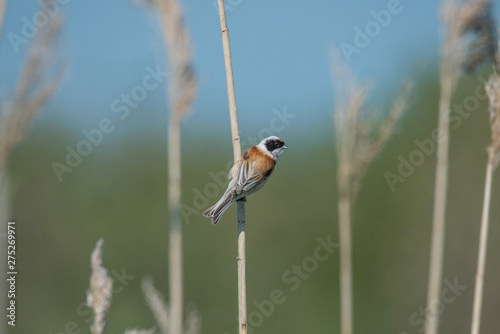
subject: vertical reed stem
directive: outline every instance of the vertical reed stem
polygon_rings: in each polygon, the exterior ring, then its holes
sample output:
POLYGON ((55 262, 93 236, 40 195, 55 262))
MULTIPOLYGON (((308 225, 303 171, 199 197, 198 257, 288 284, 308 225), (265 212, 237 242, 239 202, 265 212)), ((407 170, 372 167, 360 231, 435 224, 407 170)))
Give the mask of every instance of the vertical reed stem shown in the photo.
MULTIPOLYGON (((441 79, 441 91, 438 127, 441 138, 438 142, 437 149, 436 178, 435 180, 433 222, 431 239, 430 262, 428 281, 427 310, 431 310, 435 308, 434 303, 439 300, 442 277, 442 273, 444 253, 445 231, 448 166, 449 136, 448 114, 450 109, 451 91, 451 85, 446 78, 441 79)), ((426 329, 426 334, 437 334, 439 323, 439 314, 432 314, 427 318, 426 329)))
POLYGON ((339 239, 341 240, 340 245, 340 284, 341 326, 341 334, 353 334, 353 308, 352 267, 352 253, 351 212, 351 207, 348 192, 342 192, 338 203, 339 209, 339 239))
POLYGON ((233 146, 234 162, 238 161, 241 157, 241 152, 239 132, 238 126, 237 111, 235 96, 234 81, 233 76, 231 54, 230 47, 229 34, 226 20, 225 9, 223 0, 217 0, 222 38, 223 51, 225 68, 227 87, 228 100, 233 146))
MULTIPOLYGON (((441 88, 439 105, 438 126, 439 135, 440 139, 437 144, 437 154, 435 184, 434 193, 433 216, 431 241, 427 299, 427 310, 431 310, 435 309, 435 303, 439 300, 441 287, 444 252, 446 211, 449 150, 449 121, 450 105, 454 88, 457 80, 457 73, 460 69, 454 67, 453 63, 454 41, 449 32, 444 43, 440 75, 440 84, 441 88)), ((425 334, 437 334, 439 323, 439 314, 431 314, 426 320, 426 327, 425 334)), ((454 0, 444 0, 447 5, 445 8, 454 8, 454 0)), ((448 12, 448 16, 453 15, 448 12)))
POLYGON ((168 203, 170 218, 169 249, 169 260, 170 264, 169 277, 169 286, 171 305, 171 313, 170 334, 182 334, 183 307, 183 267, 182 230, 180 213, 181 187, 181 148, 180 123, 175 116, 169 121, 168 138, 168 161, 169 165, 168 172, 168 180, 169 184, 168 191, 168 203))
POLYGON ((479 334, 482 303, 483 297, 484 275, 485 269, 489 218, 489 211, 491 196, 491 187, 494 169, 494 165, 491 158, 489 157, 486 172, 486 179, 485 183, 483 203, 481 223, 479 247, 477 268, 475 281, 475 285, 473 307, 473 314, 471 328, 471 334, 479 334))
POLYGON ((245 249, 246 245, 245 218, 245 201, 238 201, 237 204, 238 228, 238 292, 239 314, 239 328, 240 334, 247 334, 247 314, 246 291, 246 258, 245 249))
POLYGON ((183 117, 190 111, 196 95, 197 85, 193 71, 190 40, 189 34, 183 17, 182 8, 178 0, 146 0, 145 2, 150 4, 155 8, 163 35, 163 39, 170 71, 167 94, 169 103, 170 117, 168 128, 168 196, 169 222, 169 288, 170 306, 169 315, 168 328, 168 334, 183 334, 184 302, 183 295, 183 264, 182 227, 180 210, 181 200, 181 132, 180 128, 183 117))
MULTIPOLYGON (((222 38, 222 42, 226 77, 228 101, 232 136, 233 146, 233 152, 235 164, 241 157, 241 152, 240 141, 237 117, 237 113, 232 66, 230 46, 229 35, 225 13, 224 0, 217 0, 222 38)), ((239 318, 239 334, 247 334, 247 310, 246 287, 246 268, 245 245, 246 232, 245 203, 244 201, 237 201, 238 232, 238 255, 237 259, 238 269, 238 288, 239 318)))

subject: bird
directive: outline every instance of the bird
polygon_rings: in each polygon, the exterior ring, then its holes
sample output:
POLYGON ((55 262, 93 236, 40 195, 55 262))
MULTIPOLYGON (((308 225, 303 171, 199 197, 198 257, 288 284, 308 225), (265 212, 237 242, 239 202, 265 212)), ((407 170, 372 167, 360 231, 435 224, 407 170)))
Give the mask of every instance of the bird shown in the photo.
POLYGON ((226 191, 217 203, 203 212, 203 216, 212 219, 212 224, 216 225, 219 221, 224 213, 234 201, 246 200, 246 197, 260 190, 264 186, 275 169, 278 158, 289 147, 285 145, 284 141, 275 136, 271 136, 262 140, 259 144, 248 149, 241 158, 232 167, 228 175, 230 181, 226 191))

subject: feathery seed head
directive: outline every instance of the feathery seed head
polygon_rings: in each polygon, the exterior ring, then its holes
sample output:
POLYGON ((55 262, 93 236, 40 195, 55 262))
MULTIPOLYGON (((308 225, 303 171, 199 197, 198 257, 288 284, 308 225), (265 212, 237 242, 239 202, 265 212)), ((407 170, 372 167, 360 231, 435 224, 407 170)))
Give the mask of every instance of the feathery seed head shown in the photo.
POLYGON ((103 239, 100 239, 97 243, 95 248, 91 255, 91 270, 92 270, 89 289, 87 293, 87 304, 92 310, 94 314, 94 321, 91 327, 92 334, 99 334, 103 333, 105 325, 105 318, 111 304, 113 289, 113 282, 106 269, 102 265, 102 251, 103 239))

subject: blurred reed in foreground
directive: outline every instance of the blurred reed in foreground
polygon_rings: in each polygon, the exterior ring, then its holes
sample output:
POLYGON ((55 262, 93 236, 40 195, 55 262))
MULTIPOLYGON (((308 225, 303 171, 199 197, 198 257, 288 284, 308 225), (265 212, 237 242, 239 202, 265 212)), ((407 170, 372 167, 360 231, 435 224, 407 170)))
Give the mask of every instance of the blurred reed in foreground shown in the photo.
POLYGON ((113 292, 113 282, 106 269, 102 265, 102 253, 103 239, 100 239, 97 243, 95 248, 91 255, 91 270, 90 285, 87 294, 87 305, 92 309, 94 316, 94 320, 91 329, 92 334, 103 334, 105 327, 105 322, 106 316, 111 305, 113 292))
POLYGON ((154 329, 147 330, 143 330, 133 329, 131 330, 126 330, 125 334, 154 334, 154 329))
POLYGON ((61 16, 56 16, 40 28, 28 50, 26 60, 22 68, 14 95, 12 99, 8 99, 0 105, 0 114, 1 118, 0 129, 0 187, 9 155, 17 145, 24 137, 31 122, 47 101, 53 95, 60 83, 65 67, 55 60, 57 56, 58 39, 62 25, 62 20, 61 16))
MULTIPOLYGON (((104 241, 100 239, 91 255, 91 270, 90 285, 87 294, 87 306, 91 308, 94 315, 93 324, 90 326, 92 334, 103 334, 106 326, 106 317, 110 308, 112 303, 113 287, 113 282, 106 269, 102 264, 102 257, 103 253, 102 249, 104 241)), ((151 279, 144 279, 142 283, 142 289, 148 305, 151 310, 158 325, 159 333, 164 334, 172 334, 171 329, 171 312, 162 295, 155 288, 151 279)), ((185 334, 201 334, 201 319, 196 309, 191 309, 187 314, 186 319, 185 334)), ((157 332, 155 327, 146 330, 132 329, 126 330, 124 334, 152 334, 157 332)))
POLYGON ((168 95, 170 118, 168 128, 168 186, 169 232, 169 279, 170 303, 170 334, 183 334, 182 326, 184 309, 183 290, 183 260, 182 237, 182 226, 180 210, 181 192, 181 138, 180 127, 182 119, 190 110, 196 96, 197 84, 193 71, 191 48, 191 44, 188 31, 184 21, 181 5, 178 0, 143 0, 155 9, 157 18, 162 29, 164 44, 167 55, 169 68, 168 95))
POLYGON ((367 119, 362 114, 365 108, 365 102, 369 89, 367 85, 358 86, 355 82, 352 74, 349 69, 342 64, 337 53, 332 52, 332 76, 336 90, 334 118, 334 125, 338 163, 337 170, 340 250, 340 274, 341 334, 353 334, 353 298, 352 275, 352 234, 351 230, 353 210, 363 177, 368 167, 382 150, 408 103, 409 93, 409 86, 405 85, 401 94, 394 102, 392 107, 385 119, 379 124, 383 117, 367 119))
MULTIPOLYGON (((0 217, 6 217, 0 223, 0 235, 6 235, 7 229, 7 219, 12 218, 8 211, 10 206, 8 184, 6 172, 9 158, 12 152, 24 138, 32 121, 57 89, 63 75, 65 67, 57 61, 58 41, 63 21, 59 13, 51 19, 48 23, 41 27, 29 46, 24 64, 20 71, 19 78, 12 97, 4 100, 0 105, 0 202, 0 208, 4 207, 7 212, 0 213, 0 217)), ((6 285, 3 280, 0 284, 0 304, 5 306, 6 285)), ((0 0, 0 37, 6 5, 6 0, 0 0)), ((0 255, 0 267, 6 268, 7 249, 3 246, 0 255)), ((0 332, 6 332, 6 318, 2 317, 0 321, 0 332)), ((40 5, 50 5, 55 0, 44 0, 40 5)))
MULTIPOLYGON (((437 145, 437 153, 433 216, 427 300, 427 309, 432 310, 434 301, 439 300, 441 288, 444 252, 448 172, 449 158, 449 119, 451 102, 462 69, 468 72, 474 71, 480 64, 493 57, 495 52, 494 37, 495 33, 493 20, 491 16, 491 2, 482 0, 469 1, 457 6, 454 0, 443 0, 442 15, 445 31, 445 36, 442 47, 441 54, 440 85, 441 89, 439 105, 438 128, 440 139, 437 145)), ((439 321, 439 314, 432 314, 427 317, 426 328, 426 334, 437 334, 439 321)))
POLYGON ((481 313, 483 296, 487 245, 491 195, 491 190, 493 179, 493 175, 500 163, 500 75, 498 71, 500 68, 500 56, 497 55, 494 74, 490 78, 485 87, 489 100, 489 115, 491 134, 491 143, 487 150, 488 157, 486 171, 480 232, 479 248, 475 284, 472 321, 471 330, 471 334, 479 334, 480 330, 481 313))

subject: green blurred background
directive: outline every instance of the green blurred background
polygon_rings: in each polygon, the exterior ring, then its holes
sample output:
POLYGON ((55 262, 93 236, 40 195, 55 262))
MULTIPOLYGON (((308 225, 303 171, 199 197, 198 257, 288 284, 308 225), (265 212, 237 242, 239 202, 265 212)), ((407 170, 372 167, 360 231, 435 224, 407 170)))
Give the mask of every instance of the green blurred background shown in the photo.
MULTIPOLYGON (((88 332, 89 311, 82 307, 89 279, 89 256, 98 239, 104 237, 104 265, 115 279, 116 291, 109 316, 108 333, 122 333, 127 327, 149 328, 155 323, 140 291, 141 278, 149 275, 166 295, 167 288, 168 228, 165 132, 148 132, 146 124, 142 124, 142 136, 121 136, 139 117, 148 118, 147 111, 139 111, 124 128, 116 130, 120 140, 105 140, 60 184, 50 166, 53 161, 63 161, 66 153, 58 148, 77 143, 81 138, 54 122, 40 122, 13 155, 9 168, 13 218, 17 220, 18 266, 18 323, 9 333, 64 333, 66 324, 74 322, 84 333, 88 332)), ((297 284, 282 279, 283 274, 313 255, 319 239, 337 241, 336 172, 334 148, 330 124, 317 124, 317 130, 304 128, 298 115, 278 134, 293 148, 280 158, 278 169, 265 189, 247 202, 247 273, 250 323, 258 324, 257 333, 337 333, 339 324, 338 257, 337 250, 297 284), (275 307, 270 317, 251 314, 258 308, 254 305, 268 299, 274 289, 282 290, 286 300, 275 307)), ((419 333, 426 294, 435 156, 430 156, 392 193, 384 177, 386 171, 397 173, 399 155, 407 158, 417 147, 413 140, 429 138, 436 125, 436 108, 439 89, 435 74, 422 74, 417 81, 412 106, 405 114, 390 142, 368 171, 355 209, 353 233, 354 263, 355 327, 358 333, 419 333)), ((485 100, 476 99, 481 105, 452 132, 448 216, 444 278, 468 286, 453 302, 443 304, 441 333, 465 332, 469 328, 486 155, 485 150, 489 137, 485 100)), ((216 227, 198 214, 192 214, 184 225, 185 275, 185 297, 187 303, 196 305, 201 315, 204 333, 233 333, 237 325, 236 236, 235 208, 231 208, 216 227)), ((183 162, 183 205, 196 210, 195 193, 214 181, 208 174, 222 172, 232 156, 229 128, 219 139, 190 130, 188 117, 184 125, 183 162)), ((495 332, 499 325, 500 270, 498 264, 500 210, 498 204, 500 181, 498 177, 494 183, 482 329, 486 333, 495 332)), ((454 102, 462 105, 480 83, 475 75, 462 80, 454 102)))
MULTIPOLYGON (((90 273, 90 255, 100 237, 105 239, 103 263, 115 281, 115 292, 108 319, 107 333, 123 333, 128 328, 151 328, 155 322, 141 292, 141 280, 149 275, 168 300, 167 116, 164 81, 122 121, 110 109, 111 102, 141 83, 147 66, 166 68, 158 26, 129 2, 88 2, 70 2, 63 9, 67 24, 62 37, 62 56, 72 61, 58 94, 38 116, 25 139, 14 152, 8 165, 10 217, 17 221, 17 323, 7 333, 89 333, 90 311, 84 306, 90 273), (60 183, 51 164, 65 162, 68 146, 74 149, 85 138, 81 130, 92 130, 106 117, 116 126, 60 183)), ((276 172, 263 190, 247 201, 247 270, 249 323, 255 333, 339 333, 339 255, 337 249, 321 262, 313 260, 320 240, 338 242, 336 168, 332 115, 333 93, 329 70, 328 48, 353 40, 353 28, 371 21, 370 11, 386 8, 387 1, 332 2, 316 1, 291 1, 287 4, 240 0, 229 14, 241 135, 245 149, 272 132, 293 148, 281 156, 276 172), (267 301, 281 293, 271 312, 267 301), (299 265, 304 274, 296 274, 299 265)), ((428 141, 436 127, 439 92, 438 63, 438 3, 402 2, 405 9, 349 64, 362 79, 372 78, 373 88, 367 107, 387 111, 404 78, 413 78, 415 88, 411 103, 387 145, 368 170, 354 210, 353 235, 355 333, 422 334, 425 311, 434 184, 435 154, 426 155, 419 166, 392 189, 386 181, 386 172, 397 174, 402 160, 424 155, 414 141, 428 141)), ((211 176, 225 174, 232 153, 218 18, 211 2, 185 1, 186 19, 193 37, 195 63, 201 90, 193 112, 183 121, 182 138, 184 233, 185 300, 189 308, 197 308, 202 320, 203 333, 219 334, 234 333, 237 328, 236 211, 232 206, 215 228, 199 212, 215 202, 223 192, 211 176)), ((482 79, 489 77, 489 65, 478 72, 462 78, 453 101, 444 280, 461 285, 455 294, 447 291, 441 304, 441 334, 469 332, 489 128, 482 79)), ((497 262, 500 251, 500 177, 495 178, 493 187, 482 325, 482 333, 496 333, 500 327, 500 267, 497 262)), ((14 52, 4 36, 21 29, 21 17, 32 15, 37 2, 9 2, 0 54, 0 95, 4 100, 15 83, 25 50, 14 52)))

